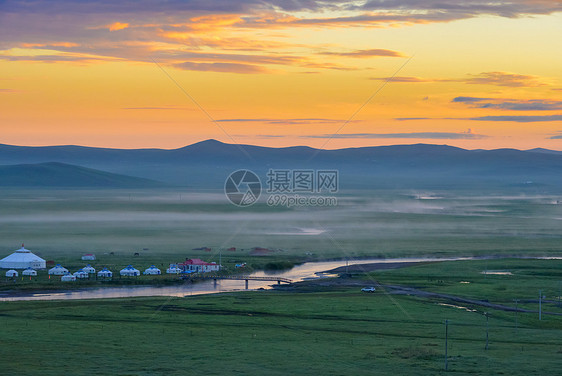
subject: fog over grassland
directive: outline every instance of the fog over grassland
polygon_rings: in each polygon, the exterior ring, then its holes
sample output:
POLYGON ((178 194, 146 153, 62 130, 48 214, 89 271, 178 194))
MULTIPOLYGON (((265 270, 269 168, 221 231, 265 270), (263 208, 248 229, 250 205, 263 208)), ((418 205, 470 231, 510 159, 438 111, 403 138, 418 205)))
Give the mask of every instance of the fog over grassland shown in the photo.
POLYGON ((309 258, 418 256, 519 254, 552 255, 560 251, 562 216, 562 196, 513 190, 507 194, 490 193, 478 195, 460 191, 423 191, 403 190, 346 191, 336 194, 339 203, 333 207, 271 208, 262 200, 251 207, 239 208, 229 203, 222 191, 195 192, 155 189, 150 190, 3 190, 0 199, 0 248, 2 254, 7 254, 24 242, 27 247, 50 259, 62 255, 78 255, 87 252, 127 254, 140 251, 151 254, 204 255, 208 258, 216 258, 218 249, 237 247, 239 256, 256 246, 285 250, 281 254, 301 256, 309 258), (214 251, 208 255, 191 251, 199 247, 211 247, 214 251))

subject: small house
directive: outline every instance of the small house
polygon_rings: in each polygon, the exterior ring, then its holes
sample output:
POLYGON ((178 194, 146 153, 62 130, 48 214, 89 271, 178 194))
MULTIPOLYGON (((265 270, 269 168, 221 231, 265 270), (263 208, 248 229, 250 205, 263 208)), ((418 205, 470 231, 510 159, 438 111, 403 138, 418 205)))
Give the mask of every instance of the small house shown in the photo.
POLYGON ((212 272, 216 272, 220 271, 220 266, 214 262, 209 263, 197 258, 195 259, 188 259, 184 262, 177 265, 185 271, 203 273, 212 272))

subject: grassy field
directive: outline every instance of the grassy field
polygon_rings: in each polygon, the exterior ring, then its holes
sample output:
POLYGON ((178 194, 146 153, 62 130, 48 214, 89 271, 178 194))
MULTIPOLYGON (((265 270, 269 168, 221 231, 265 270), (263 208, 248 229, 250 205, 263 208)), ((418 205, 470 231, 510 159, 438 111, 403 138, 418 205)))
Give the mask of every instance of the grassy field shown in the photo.
MULTIPOLYGON (((320 288, 306 293, 270 291, 248 292, 181 298, 156 298, 45 302, 16 302, 0 303, 0 361, 3 374, 34 375, 76 374, 103 375, 183 375, 189 372, 216 375, 257 375, 316 374, 329 375, 404 374, 413 375, 444 374, 444 321, 449 319, 449 371, 458 375, 481 374, 539 375, 553 373, 562 367, 562 316, 544 315, 541 322, 535 313, 519 313, 517 331, 513 312, 492 311, 489 320, 489 349, 485 351, 486 323, 482 308, 474 307, 474 311, 443 305, 444 300, 385 294, 382 290, 372 294, 359 292, 357 287, 320 288)), ((443 291, 507 302, 513 297, 533 298, 537 287, 553 289, 560 272, 560 261, 503 260, 487 266, 509 268, 517 279, 510 280, 505 276, 482 276, 479 272, 484 265, 476 261, 433 264, 376 273, 364 280, 367 285, 373 276, 380 282, 415 285, 431 291, 443 291), (471 291, 456 291, 456 286, 465 279, 472 283, 461 285, 471 291), (506 287, 498 292, 495 285, 506 287)), ((545 309, 562 311, 552 302, 545 309)))
POLYGON ((259 246, 282 250, 272 255, 272 259, 316 260, 330 258, 389 257, 431 255, 436 256, 487 255, 491 254, 516 255, 535 254, 546 255, 560 252, 562 207, 559 196, 537 192, 519 192, 475 194, 460 191, 426 192, 376 190, 339 193, 337 207, 273 208, 262 202, 248 208, 238 208, 228 203, 222 192, 203 192, 156 190, 135 191, 119 190, 66 190, 5 190, 0 192, 0 256, 7 255, 22 243, 48 260, 78 260, 83 253, 93 252, 100 256, 113 254, 130 260, 124 264, 135 262, 131 255, 138 251, 149 263, 161 264, 196 256, 218 262, 218 250, 236 247, 236 252, 228 253, 227 257, 246 262, 251 248, 259 246), (191 250, 200 247, 212 247, 212 253, 191 250))

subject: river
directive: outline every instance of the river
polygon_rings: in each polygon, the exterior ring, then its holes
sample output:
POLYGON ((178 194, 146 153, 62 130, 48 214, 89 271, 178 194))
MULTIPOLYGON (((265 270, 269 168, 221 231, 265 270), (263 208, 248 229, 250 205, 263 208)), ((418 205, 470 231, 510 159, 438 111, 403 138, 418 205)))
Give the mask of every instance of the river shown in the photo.
MULTIPOLYGON (((240 291, 245 290, 245 280, 218 280, 216 284, 211 280, 205 280, 193 284, 188 282, 179 285, 160 287, 155 286, 111 287, 87 288, 74 290, 56 291, 27 292, 17 291, 0 292, 0 302, 13 301, 36 301, 122 298, 157 296, 183 297, 195 295, 240 291)), ((309 262, 296 266, 288 271, 272 272, 259 271, 251 274, 250 276, 260 277, 271 276, 286 278, 296 282, 312 279, 329 277, 334 275, 325 273, 325 271, 346 265, 346 261, 338 261, 309 262)), ((412 263, 423 262, 454 261, 475 259, 470 257, 458 257, 454 258, 404 258, 382 259, 370 259, 348 260, 347 265, 375 263, 388 263, 407 262, 412 263)), ((264 289, 271 289, 274 282, 268 281, 255 281, 249 280, 249 290, 264 289)), ((70 281, 68 287, 72 287, 70 281)))

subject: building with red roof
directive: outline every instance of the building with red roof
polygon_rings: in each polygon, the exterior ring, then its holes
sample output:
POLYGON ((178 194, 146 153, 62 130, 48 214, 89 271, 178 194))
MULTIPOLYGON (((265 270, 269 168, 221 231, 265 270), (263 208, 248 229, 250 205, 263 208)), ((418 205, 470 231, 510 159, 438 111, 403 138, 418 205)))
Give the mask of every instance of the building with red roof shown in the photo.
POLYGON ((204 261, 200 259, 194 258, 196 259, 186 259, 186 261, 178 264, 178 267, 182 269, 186 272, 199 272, 203 273, 210 272, 218 272, 221 266, 214 262, 209 263, 204 261))

